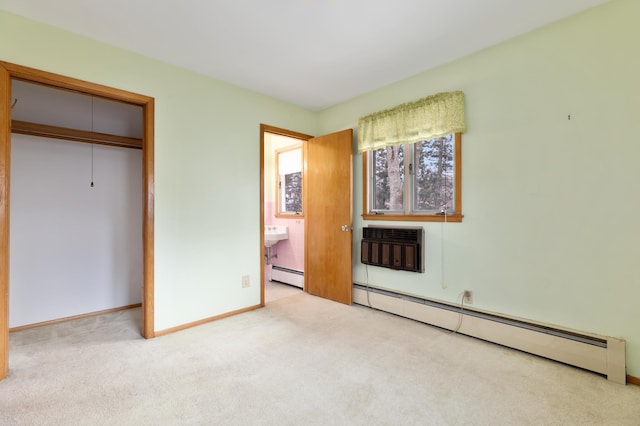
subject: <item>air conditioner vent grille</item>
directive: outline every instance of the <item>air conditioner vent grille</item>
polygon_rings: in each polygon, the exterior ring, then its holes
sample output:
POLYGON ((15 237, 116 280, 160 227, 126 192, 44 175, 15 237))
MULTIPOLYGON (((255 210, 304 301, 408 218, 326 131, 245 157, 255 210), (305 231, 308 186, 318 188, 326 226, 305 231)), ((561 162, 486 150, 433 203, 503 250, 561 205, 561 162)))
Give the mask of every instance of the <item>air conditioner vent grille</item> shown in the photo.
POLYGON ((413 242, 417 241, 419 234, 422 230, 421 229, 403 228, 385 228, 365 227, 363 230, 363 238, 389 241, 404 242, 413 242))

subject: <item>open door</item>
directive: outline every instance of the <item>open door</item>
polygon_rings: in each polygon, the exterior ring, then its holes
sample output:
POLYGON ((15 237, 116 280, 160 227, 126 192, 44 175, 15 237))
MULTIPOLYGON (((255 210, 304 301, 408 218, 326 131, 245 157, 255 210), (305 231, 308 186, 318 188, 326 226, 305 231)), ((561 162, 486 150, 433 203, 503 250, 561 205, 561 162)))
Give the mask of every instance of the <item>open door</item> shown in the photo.
POLYGON ((305 183, 303 189, 304 193, 305 229, 305 290, 310 294, 347 304, 352 304, 352 142, 352 129, 309 139, 305 145, 305 183))

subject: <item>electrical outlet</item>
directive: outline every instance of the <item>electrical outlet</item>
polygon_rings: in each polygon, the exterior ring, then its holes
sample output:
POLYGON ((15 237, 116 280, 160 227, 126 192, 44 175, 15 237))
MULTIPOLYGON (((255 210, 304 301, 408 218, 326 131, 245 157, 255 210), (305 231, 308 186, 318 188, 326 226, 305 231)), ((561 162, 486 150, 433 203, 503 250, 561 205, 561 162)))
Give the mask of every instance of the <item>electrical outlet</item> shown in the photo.
POLYGON ((242 288, 246 288, 250 287, 250 277, 249 275, 245 275, 243 276, 242 277, 242 288))
POLYGON ((470 290, 464 290, 463 297, 465 303, 469 304, 473 304, 473 292, 470 290))

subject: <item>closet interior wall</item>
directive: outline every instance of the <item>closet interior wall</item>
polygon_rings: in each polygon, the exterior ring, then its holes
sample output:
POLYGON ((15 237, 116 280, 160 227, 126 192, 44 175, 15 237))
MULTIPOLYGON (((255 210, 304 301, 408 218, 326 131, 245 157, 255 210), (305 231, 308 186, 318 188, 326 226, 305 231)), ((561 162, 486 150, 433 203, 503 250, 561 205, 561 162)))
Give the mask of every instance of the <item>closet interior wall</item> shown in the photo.
POLYGON ((140 304, 142 300, 142 220, 143 216, 142 129, 143 125, 142 107, 14 79, 12 83, 12 111, 10 206, 10 312, 9 325, 10 329, 68 317, 140 304))

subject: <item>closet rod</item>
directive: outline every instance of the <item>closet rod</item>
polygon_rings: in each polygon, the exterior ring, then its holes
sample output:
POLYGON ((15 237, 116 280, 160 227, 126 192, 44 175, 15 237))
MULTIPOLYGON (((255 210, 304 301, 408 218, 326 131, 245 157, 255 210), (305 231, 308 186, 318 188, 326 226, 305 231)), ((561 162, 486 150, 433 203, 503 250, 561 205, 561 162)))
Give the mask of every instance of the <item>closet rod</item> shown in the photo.
POLYGON ((136 149, 142 149, 142 139, 81 130, 62 127, 42 124, 18 120, 11 120, 11 132, 14 133, 35 136, 59 139, 96 144, 136 149))

